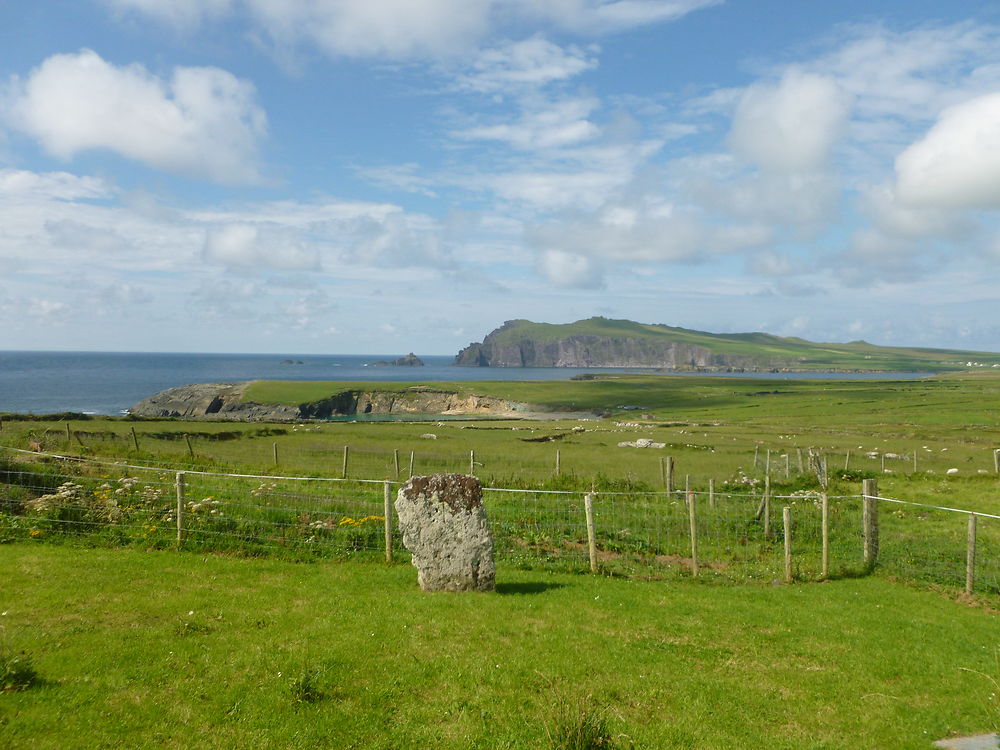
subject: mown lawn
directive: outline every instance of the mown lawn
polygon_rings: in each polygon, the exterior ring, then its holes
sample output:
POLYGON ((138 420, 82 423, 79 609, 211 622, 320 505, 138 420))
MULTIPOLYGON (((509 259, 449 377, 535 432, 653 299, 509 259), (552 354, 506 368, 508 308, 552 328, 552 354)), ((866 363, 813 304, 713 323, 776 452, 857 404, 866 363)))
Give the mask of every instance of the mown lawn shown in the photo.
POLYGON ((0 645, 27 652, 44 683, 20 692, 0 693, 0 748, 187 747, 547 748, 566 711, 589 711, 604 717, 617 748, 931 748, 930 741, 951 734, 995 730, 1000 722, 993 685, 984 675, 998 677, 998 613, 874 577, 803 585, 727 587, 578 576, 501 567, 496 594, 428 595, 417 590, 413 568, 360 562, 311 564, 131 549, 94 549, 19 543, 0 546, 0 645))

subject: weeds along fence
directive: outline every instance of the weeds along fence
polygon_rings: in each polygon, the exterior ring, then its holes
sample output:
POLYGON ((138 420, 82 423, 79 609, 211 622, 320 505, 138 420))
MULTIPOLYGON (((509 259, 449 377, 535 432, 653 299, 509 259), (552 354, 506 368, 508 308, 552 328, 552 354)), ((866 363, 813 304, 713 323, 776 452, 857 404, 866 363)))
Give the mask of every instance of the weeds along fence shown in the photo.
MULTIPOLYGON (((835 496, 809 490, 774 496, 769 490, 740 492, 693 489, 653 492, 589 492, 484 488, 484 502, 493 532, 498 563, 522 568, 544 568, 665 579, 696 576, 704 580, 731 583, 813 580, 861 575, 876 569, 900 578, 993 595, 1000 595, 1000 518, 879 496, 873 483, 861 495, 835 496)), ((244 555, 280 555, 298 559, 364 557, 409 560, 396 530, 391 506, 400 483, 395 481, 168 470, 164 467, 8 450, 0 461, 0 542, 16 539, 229 552, 244 555)))

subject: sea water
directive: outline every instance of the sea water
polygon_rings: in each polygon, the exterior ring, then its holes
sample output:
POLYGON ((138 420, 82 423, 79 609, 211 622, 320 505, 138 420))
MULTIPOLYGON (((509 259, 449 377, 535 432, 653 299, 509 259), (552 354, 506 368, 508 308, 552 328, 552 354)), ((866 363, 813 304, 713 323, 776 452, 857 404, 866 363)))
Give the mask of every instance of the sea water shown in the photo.
MULTIPOLYGON (((234 382, 258 379, 357 381, 402 381, 435 382, 491 380, 566 380, 583 373, 642 373, 650 370, 617 368, 490 368, 453 366, 454 356, 421 355, 425 367, 372 366, 372 362, 395 359, 397 355, 319 355, 56 352, 0 352, 0 413, 9 412, 41 414, 71 412, 105 415, 122 415, 135 403, 163 389, 195 383, 234 382)), ((922 373, 724 373, 732 377, 869 379, 910 379, 927 375, 922 373)))

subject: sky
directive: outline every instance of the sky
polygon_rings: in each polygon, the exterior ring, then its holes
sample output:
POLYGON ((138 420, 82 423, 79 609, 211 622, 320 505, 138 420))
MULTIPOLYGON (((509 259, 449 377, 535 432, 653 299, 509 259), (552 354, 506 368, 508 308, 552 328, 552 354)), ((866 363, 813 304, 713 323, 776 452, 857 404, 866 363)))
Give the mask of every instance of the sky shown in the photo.
POLYGON ((300 353, 452 354, 512 318, 561 323, 598 315, 718 332, 760 331, 815 340, 1000 351, 1000 3, 984 0, 305 0, 0 0, 0 349, 300 353))

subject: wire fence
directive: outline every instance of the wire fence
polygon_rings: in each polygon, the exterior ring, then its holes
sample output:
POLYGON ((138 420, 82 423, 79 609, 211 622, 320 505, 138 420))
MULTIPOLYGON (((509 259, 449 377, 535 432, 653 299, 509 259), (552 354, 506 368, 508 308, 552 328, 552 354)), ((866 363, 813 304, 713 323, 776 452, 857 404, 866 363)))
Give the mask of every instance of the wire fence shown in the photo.
MULTIPOLYGON (((874 569, 899 578, 992 595, 1000 593, 1000 518, 873 495, 827 496, 813 489, 775 496, 766 488, 735 491, 584 492, 483 488, 483 501, 491 525, 498 563, 524 568, 545 568, 662 579, 693 576, 722 583, 804 581, 861 575, 874 569)), ((407 560, 390 505, 400 481, 243 474, 169 468, 9 449, 0 460, 0 541, 20 539, 208 550, 248 555, 282 554, 296 558, 374 556, 407 560)))

